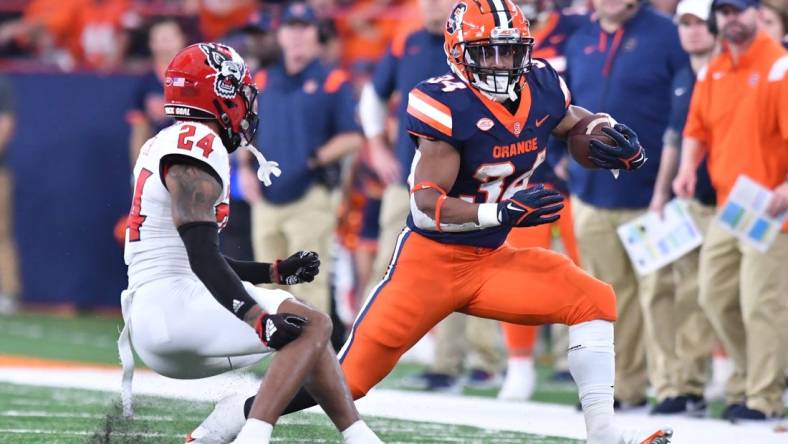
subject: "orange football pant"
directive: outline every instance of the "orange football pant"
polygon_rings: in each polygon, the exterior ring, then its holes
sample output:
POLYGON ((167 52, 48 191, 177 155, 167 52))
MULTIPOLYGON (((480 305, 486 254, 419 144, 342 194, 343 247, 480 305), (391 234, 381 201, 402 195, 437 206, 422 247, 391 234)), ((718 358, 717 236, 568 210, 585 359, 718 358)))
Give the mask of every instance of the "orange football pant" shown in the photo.
MULTIPOLYGON (((523 228, 513 228, 507 238, 507 243, 514 247, 519 248, 537 247, 550 249, 552 241, 552 233, 554 228, 558 228, 565 251, 575 264, 580 265, 577 243, 575 239, 570 200, 564 199, 564 207, 561 211, 559 220, 553 223, 523 228)), ((526 357, 531 356, 538 334, 538 327, 534 326, 515 324, 503 322, 501 325, 508 352, 510 357, 526 357)))
POLYGON ((363 396, 390 372, 401 356, 440 321, 454 311, 476 316, 527 325, 558 323, 572 325, 598 319, 612 321, 616 319, 615 293, 609 285, 590 276, 564 255, 540 248, 515 248, 505 243, 496 249, 438 243, 406 228, 400 235, 387 273, 370 296, 356 319, 349 338, 340 352, 339 358, 350 389, 355 400, 363 396))

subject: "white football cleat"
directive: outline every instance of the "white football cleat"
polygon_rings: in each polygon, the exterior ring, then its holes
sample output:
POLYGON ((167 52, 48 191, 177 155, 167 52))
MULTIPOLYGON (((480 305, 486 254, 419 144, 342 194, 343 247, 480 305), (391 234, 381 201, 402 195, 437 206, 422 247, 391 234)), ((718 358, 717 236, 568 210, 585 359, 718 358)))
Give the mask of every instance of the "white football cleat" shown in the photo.
POLYGON ((237 436, 246 421, 244 414, 244 405, 248 396, 238 394, 225 397, 218 402, 213 410, 205 420, 193 431, 186 435, 185 443, 192 444, 228 444, 237 436))
POLYGON ((526 401, 530 399, 535 389, 536 381, 536 374, 533 359, 529 358, 514 358, 509 360, 507 372, 502 386, 497 396, 498 400, 511 401, 526 401))

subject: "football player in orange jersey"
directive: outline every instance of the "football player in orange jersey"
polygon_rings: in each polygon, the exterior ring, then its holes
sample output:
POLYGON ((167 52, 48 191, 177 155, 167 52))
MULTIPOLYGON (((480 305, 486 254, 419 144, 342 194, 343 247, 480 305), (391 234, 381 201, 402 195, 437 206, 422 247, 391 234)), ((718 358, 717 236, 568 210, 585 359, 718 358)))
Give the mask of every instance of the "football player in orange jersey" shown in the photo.
MULTIPOLYGON (((533 40, 523 14, 511 0, 458 1, 447 21, 444 36, 450 74, 423 81, 409 93, 407 126, 417 149, 410 171, 411 196, 408 223, 399 238, 387 272, 365 304, 339 357, 353 396, 358 399, 390 372, 402 354, 441 320, 454 311, 519 324, 561 323, 569 325, 569 366, 578 387, 590 444, 664 444, 670 442, 671 429, 642 432, 620 428, 613 422, 613 392, 614 370, 613 323, 616 319, 615 296, 611 287, 584 272, 566 256, 539 248, 516 248, 504 242, 512 227, 528 227, 557 221, 562 199, 559 193, 540 186, 527 187, 535 168, 544 160, 548 137, 564 138, 590 111, 570 105, 569 90, 547 61, 530 58, 533 40)), ((589 143, 589 157, 600 169, 635 170, 647 160, 636 134, 623 124, 602 130, 615 142, 611 145, 595 139, 589 143)), ((300 392, 286 411, 301 409, 313 403, 305 392, 300 392)))

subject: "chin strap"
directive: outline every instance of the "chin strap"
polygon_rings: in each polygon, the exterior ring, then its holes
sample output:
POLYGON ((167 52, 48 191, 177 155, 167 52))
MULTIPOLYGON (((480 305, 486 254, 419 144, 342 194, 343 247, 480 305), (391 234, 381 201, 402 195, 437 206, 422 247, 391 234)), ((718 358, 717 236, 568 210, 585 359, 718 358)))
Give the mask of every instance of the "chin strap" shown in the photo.
POLYGON ((507 93, 508 91, 508 96, 510 100, 514 102, 518 99, 518 95, 516 91, 515 92, 516 87, 516 83, 512 83, 513 84, 510 84, 507 93))
POLYGON ((257 176, 260 181, 264 183, 265 186, 270 186, 272 182, 271 175, 278 177, 282 174, 278 162, 272 161, 268 161, 258 149, 252 145, 247 143, 242 143, 241 147, 245 149, 255 156, 259 165, 257 172, 257 176))

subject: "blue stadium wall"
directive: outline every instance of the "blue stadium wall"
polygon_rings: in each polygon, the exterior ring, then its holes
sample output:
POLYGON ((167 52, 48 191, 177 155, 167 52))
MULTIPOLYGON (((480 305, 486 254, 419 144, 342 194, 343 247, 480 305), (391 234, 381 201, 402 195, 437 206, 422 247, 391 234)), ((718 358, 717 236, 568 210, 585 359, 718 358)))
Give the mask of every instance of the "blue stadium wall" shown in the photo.
POLYGON ((20 255, 24 303, 49 304, 71 303, 79 307, 119 306, 119 294, 127 284, 121 248, 113 237, 113 226, 120 216, 129 211, 131 193, 128 148, 129 129, 125 121, 125 114, 132 106, 137 80, 131 75, 63 74, 26 74, 9 74, 15 88, 17 107, 17 128, 9 150, 9 162, 15 176, 15 234, 20 255))

